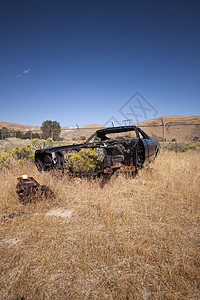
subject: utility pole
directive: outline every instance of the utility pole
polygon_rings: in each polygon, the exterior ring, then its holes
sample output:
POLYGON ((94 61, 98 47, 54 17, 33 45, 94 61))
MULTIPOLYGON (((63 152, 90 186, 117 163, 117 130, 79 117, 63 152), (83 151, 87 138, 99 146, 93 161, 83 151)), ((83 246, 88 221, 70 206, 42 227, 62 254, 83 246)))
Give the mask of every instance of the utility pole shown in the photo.
POLYGON ((165 152, 165 131, 164 128, 165 130, 164 125, 163 119, 161 119, 163 132, 163 152, 165 152))
POLYGON ((32 132, 30 128, 29 127, 30 135, 30 139, 32 142, 32 132))
POLYGON ((76 123, 76 125, 78 129, 78 141, 80 144, 80 129, 78 125, 76 123))
MULTIPOLYGON (((115 139, 115 133, 113 131, 113 139, 115 139)), ((114 127, 114 123, 112 122, 111 121, 112 127, 114 127)))
POLYGON ((128 122, 129 127, 131 124, 132 119, 127 119, 122 121, 125 122, 125 127, 128 122))

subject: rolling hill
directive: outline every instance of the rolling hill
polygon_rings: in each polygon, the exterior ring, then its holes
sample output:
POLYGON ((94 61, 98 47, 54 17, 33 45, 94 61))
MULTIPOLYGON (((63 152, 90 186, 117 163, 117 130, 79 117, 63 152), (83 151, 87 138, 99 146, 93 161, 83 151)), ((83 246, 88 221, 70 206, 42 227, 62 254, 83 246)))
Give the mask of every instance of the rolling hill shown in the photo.
MULTIPOLYGON (((162 116, 164 117, 159 117, 149 120, 135 124, 140 127, 148 134, 162 141, 162 126, 161 118, 165 125, 165 137, 168 142, 175 139, 178 141, 183 141, 188 142, 193 140, 196 138, 200 139, 200 116, 162 116)), ((67 140, 78 140, 79 136, 82 137, 88 138, 94 131, 98 129, 103 128, 103 126, 98 124, 89 124, 80 128, 80 132, 76 126, 72 127, 62 127, 62 137, 67 140)), ((5 127, 9 129, 24 131, 28 131, 30 130, 34 132, 40 131, 40 126, 34 126, 30 125, 18 124, 10 122, 4 122, 0 121, 0 128, 5 127)))
POLYGON ((155 137, 160 140, 162 140, 163 133, 162 130, 163 130, 162 126, 158 127, 154 127, 157 125, 162 125, 162 123, 161 119, 162 119, 165 125, 165 137, 167 141, 171 141, 175 139, 180 142, 184 141, 187 142, 191 141, 196 137, 200 139, 200 120, 200 116, 163 116, 165 117, 160 117, 135 124, 137 125, 143 129, 148 135, 155 137), (199 124, 199 125, 195 125, 195 124, 199 124), (183 125, 186 124, 188 125, 183 125), (148 126, 150 127, 145 127, 148 126))

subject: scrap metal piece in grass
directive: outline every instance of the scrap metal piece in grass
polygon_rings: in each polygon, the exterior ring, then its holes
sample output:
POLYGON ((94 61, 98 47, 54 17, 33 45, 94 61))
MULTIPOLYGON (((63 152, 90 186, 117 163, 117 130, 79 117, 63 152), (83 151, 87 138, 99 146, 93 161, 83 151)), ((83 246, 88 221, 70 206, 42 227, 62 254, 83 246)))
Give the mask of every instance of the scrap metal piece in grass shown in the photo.
POLYGON ((46 199, 50 197, 50 198, 54 197, 54 193, 53 192, 50 188, 45 185, 40 185, 33 177, 29 177, 26 175, 22 175, 24 176, 18 178, 17 177, 18 181, 16 188, 16 192, 18 195, 19 199, 22 204, 33 203, 37 202, 37 201, 46 199))

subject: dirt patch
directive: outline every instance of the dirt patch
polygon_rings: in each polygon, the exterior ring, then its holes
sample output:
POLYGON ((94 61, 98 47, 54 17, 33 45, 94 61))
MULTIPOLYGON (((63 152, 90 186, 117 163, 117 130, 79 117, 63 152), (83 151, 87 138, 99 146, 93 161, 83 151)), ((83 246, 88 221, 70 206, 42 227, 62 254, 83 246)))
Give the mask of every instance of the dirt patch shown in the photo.
POLYGON ((51 210, 49 211, 44 215, 49 216, 57 217, 66 218, 71 218, 72 214, 73 214, 73 210, 68 209, 68 210, 61 209, 57 209, 55 210, 51 210))

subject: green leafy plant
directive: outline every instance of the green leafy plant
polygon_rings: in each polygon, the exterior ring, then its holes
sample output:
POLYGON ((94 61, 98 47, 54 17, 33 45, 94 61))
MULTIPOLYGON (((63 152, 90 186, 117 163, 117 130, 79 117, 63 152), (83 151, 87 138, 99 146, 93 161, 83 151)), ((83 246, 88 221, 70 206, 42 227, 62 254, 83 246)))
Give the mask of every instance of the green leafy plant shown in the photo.
POLYGON ((1 166, 4 165, 17 161, 21 164, 26 163, 24 162, 29 162, 33 163, 34 161, 34 151, 31 149, 31 145, 29 143, 28 145, 20 148, 21 147, 16 147, 10 151, 6 153, 3 154, 0 158, 0 164, 1 166))
POLYGON ((102 162, 98 160, 98 153, 96 150, 92 149, 82 148, 79 152, 72 155, 69 159, 69 168, 72 169, 73 172, 85 172, 90 173, 95 171, 101 168, 102 164, 102 162))

